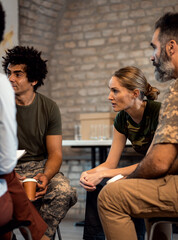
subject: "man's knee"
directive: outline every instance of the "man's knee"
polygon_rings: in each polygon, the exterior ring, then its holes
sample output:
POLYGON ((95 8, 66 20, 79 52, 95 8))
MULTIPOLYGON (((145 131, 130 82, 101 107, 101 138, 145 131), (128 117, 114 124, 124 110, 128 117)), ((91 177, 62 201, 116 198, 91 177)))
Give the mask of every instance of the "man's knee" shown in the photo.
POLYGON ((107 184, 109 185, 104 186, 102 190, 100 192, 98 196, 98 206, 102 206, 107 204, 105 203, 108 203, 112 197, 114 192, 113 193, 113 189, 112 184, 107 184))
POLYGON ((122 197, 121 199, 122 193, 123 191, 124 193, 124 187, 120 180, 116 182, 112 183, 110 183, 103 188, 100 192, 98 196, 98 208, 103 208, 101 207, 107 208, 108 205, 110 205, 114 204, 115 199, 118 202, 122 202, 122 197))
POLYGON ((53 194, 55 197, 54 201, 60 202, 60 205, 62 200, 65 204, 68 203, 70 207, 74 205, 76 203, 77 199, 76 189, 71 186, 70 186, 69 182, 65 177, 58 175, 58 177, 53 178, 50 183, 50 190, 53 194))

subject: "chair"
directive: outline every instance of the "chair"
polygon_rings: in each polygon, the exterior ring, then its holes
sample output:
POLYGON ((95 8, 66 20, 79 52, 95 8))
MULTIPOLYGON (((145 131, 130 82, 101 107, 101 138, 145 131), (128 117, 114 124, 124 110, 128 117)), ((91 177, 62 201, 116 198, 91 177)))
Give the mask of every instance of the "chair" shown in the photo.
MULTIPOLYGON (((57 234, 59 240, 63 240, 62 239, 60 231, 59 225, 58 225, 56 230, 57 234)), ((56 232, 53 237, 53 240, 55 240, 56 232)))
MULTIPOLYGON (((158 218, 154 217, 156 218, 150 218, 148 221, 152 223, 151 230, 150 228, 150 233, 149 240, 152 240, 154 233, 154 229, 155 231, 156 226, 162 223, 177 224, 178 224, 178 218, 164 217, 156 217, 158 218)), ((171 239, 171 236, 170 237, 171 239)))
MULTIPOLYGON (((33 203, 37 210, 39 211, 40 207, 42 203, 42 199, 39 199, 34 202, 33 203)), ((56 231, 53 236, 53 240, 55 240, 56 232, 57 232, 58 239, 61 240, 62 240, 62 239, 59 226, 58 224, 56 231)))
POLYGON ((20 228, 24 229, 27 234, 27 236, 28 240, 32 240, 32 238, 29 228, 28 230, 28 226, 32 223, 29 221, 22 221, 12 220, 10 221, 5 225, 1 227, 0 228, 0 236, 4 235, 6 233, 13 231, 14 229, 18 229, 20 228))

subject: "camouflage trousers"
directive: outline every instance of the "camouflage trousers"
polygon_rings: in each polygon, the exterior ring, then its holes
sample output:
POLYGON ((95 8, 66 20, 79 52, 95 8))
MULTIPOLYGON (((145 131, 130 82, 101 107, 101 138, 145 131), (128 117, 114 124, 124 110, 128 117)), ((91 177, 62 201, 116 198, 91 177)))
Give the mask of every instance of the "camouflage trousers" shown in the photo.
MULTIPOLYGON (((48 229, 46 231, 45 235, 52 239, 58 225, 65 216, 68 210, 77 202, 77 198, 76 189, 70 186, 69 181, 63 174, 62 172, 59 172, 51 179, 48 185, 47 193, 44 196, 44 197, 34 202, 34 204, 37 208, 40 214, 44 220, 48 225, 48 229)), ((42 160, 44 161, 34 161, 22 163, 17 165, 15 169, 15 171, 21 175, 22 176, 29 177, 33 177, 37 175, 39 173, 43 173, 46 160, 42 160)))

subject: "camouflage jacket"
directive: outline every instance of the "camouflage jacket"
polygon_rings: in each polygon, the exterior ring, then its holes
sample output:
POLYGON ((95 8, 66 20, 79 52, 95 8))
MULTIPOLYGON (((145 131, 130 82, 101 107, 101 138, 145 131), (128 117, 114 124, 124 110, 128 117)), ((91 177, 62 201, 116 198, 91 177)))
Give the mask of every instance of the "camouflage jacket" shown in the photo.
POLYGON ((169 89, 165 95, 164 98, 160 112, 158 126, 156 131, 154 140, 154 144, 163 143, 171 143, 175 144, 178 143, 178 78, 171 83, 171 84, 169 89))

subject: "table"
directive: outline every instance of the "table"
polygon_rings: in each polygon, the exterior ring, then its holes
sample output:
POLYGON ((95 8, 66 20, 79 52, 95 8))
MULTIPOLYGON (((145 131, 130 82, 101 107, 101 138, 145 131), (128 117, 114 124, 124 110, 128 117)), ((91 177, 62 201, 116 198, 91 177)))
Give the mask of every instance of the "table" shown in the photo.
MULTIPOLYGON (((106 160, 107 156, 107 149, 111 147, 112 142, 111 138, 110 140, 63 140, 62 142, 62 146, 69 146, 75 148, 91 148, 91 164, 93 169, 96 165, 96 150, 98 147, 99 153, 99 162, 100 164, 106 160)), ((126 146, 131 146, 131 142, 128 140, 127 139, 126 146)))

